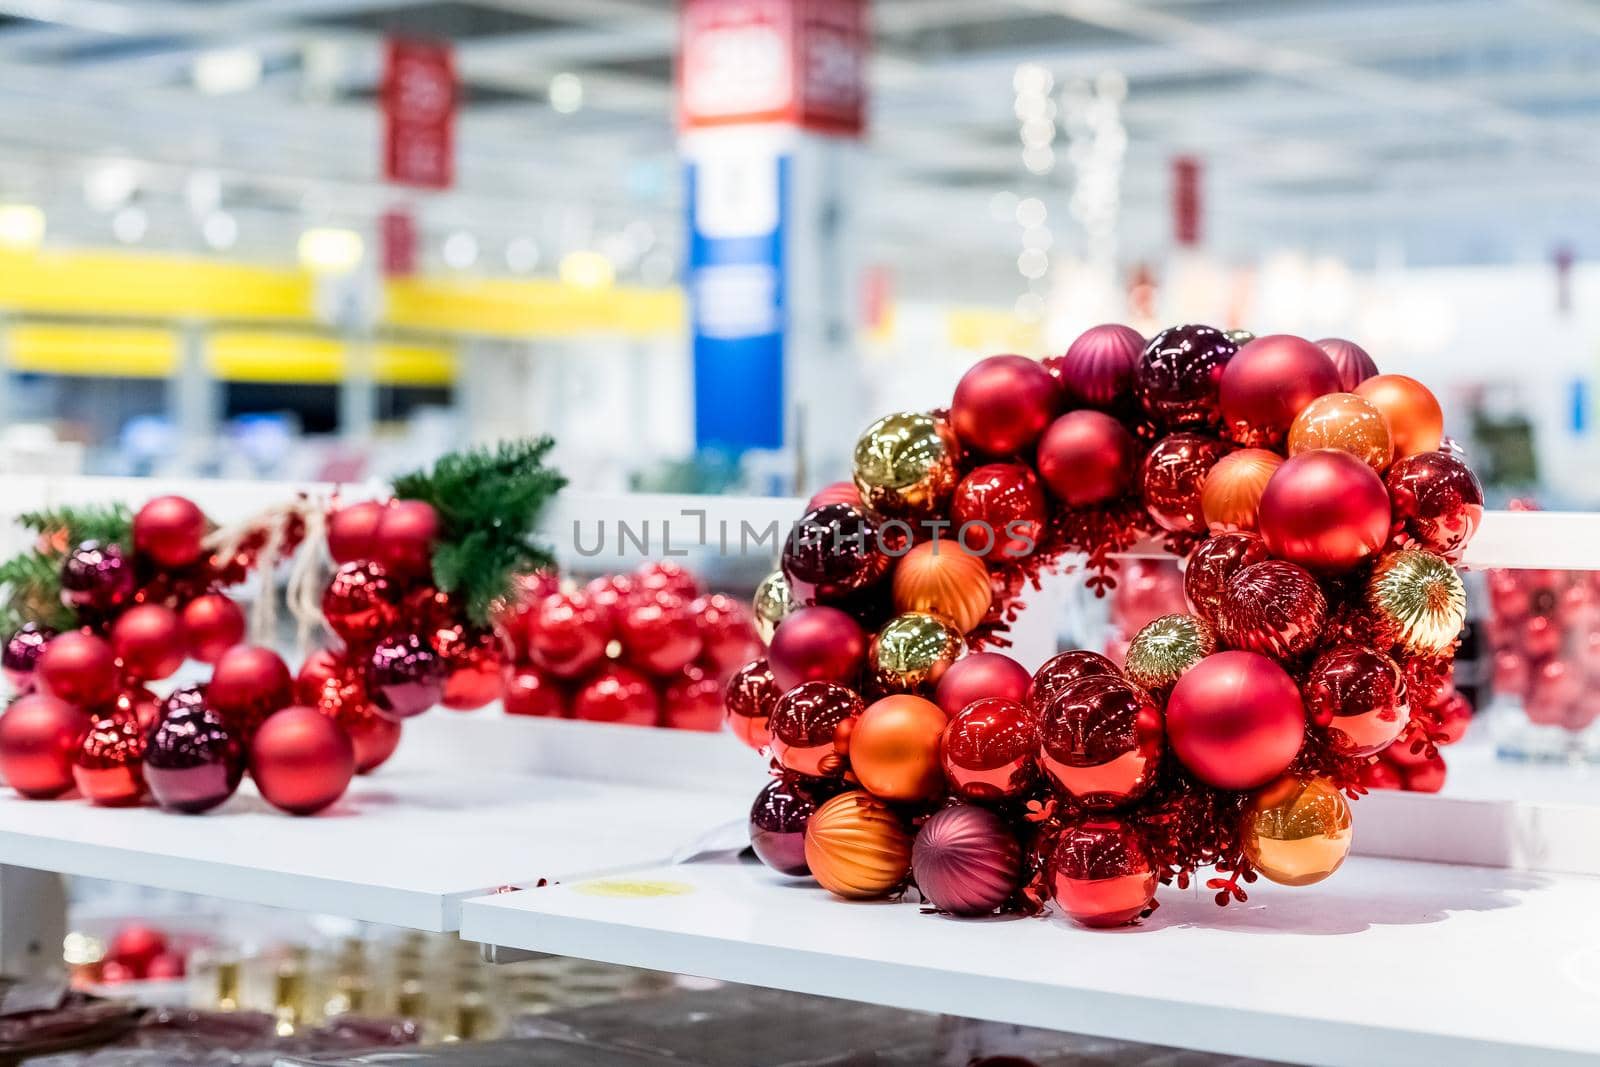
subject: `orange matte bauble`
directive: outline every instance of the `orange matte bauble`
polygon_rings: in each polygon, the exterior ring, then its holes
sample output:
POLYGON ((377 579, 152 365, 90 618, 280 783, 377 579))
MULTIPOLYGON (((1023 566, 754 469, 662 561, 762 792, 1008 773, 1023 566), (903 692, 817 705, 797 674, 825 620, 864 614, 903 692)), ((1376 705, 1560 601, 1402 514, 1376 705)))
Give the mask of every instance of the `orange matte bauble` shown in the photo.
POLYGON ((1438 400, 1426 386, 1410 377, 1394 374, 1385 374, 1369 378, 1359 384, 1354 391, 1385 416, 1389 426, 1396 459, 1419 453, 1438 450, 1443 438, 1443 415, 1438 400))
POLYGON ((896 565, 892 583, 894 609, 900 613, 919 612, 937 615, 951 622, 964 634, 976 627, 989 609, 992 593, 987 568, 978 557, 969 553, 953 540, 934 540, 915 546, 896 565))
POLYGON ((1260 499, 1271 476, 1284 461, 1280 455, 1267 449, 1249 448, 1230 453, 1217 461, 1206 475, 1201 491, 1201 511, 1211 533, 1254 531, 1257 527, 1257 515, 1260 499))
POLYGON ((1303 886, 1322 881, 1336 871, 1349 853, 1353 836, 1350 807, 1338 788, 1322 777, 1304 781, 1288 775, 1259 790, 1251 799, 1245 813, 1242 837, 1244 852, 1253 867, 1269 880, 1285 886, 1303 886))
POLYGON ((913 840, 894 813, 886 805, 860 790, 853 790, 829 799, 811 817, 805 829, 804 848, 807 865, 819 884, 831 893, 850 899, 868 899, 885 895, 903 882, 910 868, 913 840))
POLYGON ((1388 419, 1372 404, 1358 394, 1342 392, 1329 394, 1316 398, 1297 415, 1289 431, 1288 446, 1291 456, 1317 449, 1334 449, 1352 454, 1380 473, 1390 465, 1394 451, 1388 419))
POLYGON ((864 710, 849 737, 850 767, 860 784, 876 797, 893 801, 934 800, 942 791, 944 780, 940 764, 941 740, 948 720, 944 712, 932 701, 909 694, 896 694, 876 701, 864 710))

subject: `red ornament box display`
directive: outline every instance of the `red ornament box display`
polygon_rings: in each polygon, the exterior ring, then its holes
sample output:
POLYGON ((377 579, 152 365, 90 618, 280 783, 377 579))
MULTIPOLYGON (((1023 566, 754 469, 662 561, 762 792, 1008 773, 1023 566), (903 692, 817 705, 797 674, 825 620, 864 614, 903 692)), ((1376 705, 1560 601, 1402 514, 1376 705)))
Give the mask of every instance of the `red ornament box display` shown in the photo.
MULTIPOLYGON (((1440 405, 1421 382, 1385 374, 1352 342, 1238 334, 1190 324, 1145 339, 1124 326, 1095 327, 1051 360, 995 355, 961 378, 948 411, 892 413, 869 426, 855 447, 854 481, 819 492, 784 544, 781 567, 758 590, 755 608, 769 650, 734 673, 725 694, 730 729, 772 760, 774 778, 751 809, 751 841, 759 857, 784 875, 807 874, 842 898, 882 897, 913 885, 933 907, 959 915, 1055 907, 1085 926, 1123 925, 1151 912, 1159 884, 1187 885, 1206 867, 1219 904, 1242 899, 1255 877, 1301 886, 1331 875, 1350 849, 1352 801, 1373 784, 1435 789, 1445 770, 1438 748, 1459 736, 1463 701, 1450 684, 1453 655, 1465 617, 1465 588, 1453 565, 1481 519, 1483 496, 1474 475, 1445 439, 1440 405), (1086 650, 1061 653, 1031 674, 1000 650, 1025 588, 1068 555, 1083 556, 1091 590, 1119 588, 1118 554, 1150 539, 1183 560, 1182 601, 1128 635, 1123 665, 1086 650)), ((1137 566, 1123 619, 1174 593, 1137 566)))

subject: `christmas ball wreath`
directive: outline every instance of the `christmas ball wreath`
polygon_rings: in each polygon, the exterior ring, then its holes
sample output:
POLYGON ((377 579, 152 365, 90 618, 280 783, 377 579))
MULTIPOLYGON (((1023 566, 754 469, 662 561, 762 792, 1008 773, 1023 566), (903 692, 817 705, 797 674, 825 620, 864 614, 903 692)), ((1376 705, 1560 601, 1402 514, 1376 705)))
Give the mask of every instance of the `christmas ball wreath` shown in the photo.
POLYGON ((889 897, 914 886, 929 907, 962 916, 1056 908, 1085 927, 1120 926, 1151 914, 1159 885, 1190 886, 1204 869, 1218 904, 1242 900, 1257 877, 1299 887, 1333 875, 1351 848, 1351 802, 1402 768, 1415 789, 1444 779, 1439 747, 1459 737, 1465 702, 1450 681, 1465 610, 1464 586, 1454 567, 1482 516, 1482 489, 1443 431, 1439 403, 1421 382, 1379 372, 1358 345, 1182 325, 1145 340, 1124 326, 1095 327, 1055 359, 990 356, 964 374, 948 410, 891 413, 869 426, 854 448, 854 481, 825 488, 790 533, 779 569, 762 581, 754 608, 768 654, 735 671, 724 694, 730 730, 771 760, 775 780, 756 800, 750 819, 757 856, 785 876, 807 873, 842 898, 889 897), (1130 637, 1123 665, 1091 651, 1065 651, 1030 673, 1003 652, 1024 592, 1045 571, 1081 557, 1089 588, 1102 597, 1117 584, 1120 554, 1151 541, 1184 561, 1186 611, 1159 615, 1130 637))

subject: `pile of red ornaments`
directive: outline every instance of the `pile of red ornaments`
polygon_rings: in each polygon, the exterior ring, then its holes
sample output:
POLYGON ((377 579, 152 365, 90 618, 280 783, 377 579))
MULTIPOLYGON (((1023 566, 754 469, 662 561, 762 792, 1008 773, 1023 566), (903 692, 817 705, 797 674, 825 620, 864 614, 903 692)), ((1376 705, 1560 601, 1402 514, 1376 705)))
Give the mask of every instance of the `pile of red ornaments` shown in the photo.
POLYGON ((722 689, 733 671, 760 650, 760 643, 745 605, 723 594, 707 593, 693 574, 671 560, 644 564, 631 574, 598 576, 579 589, 563 590, 554 575, 542 573, 522 577, 515 596, 498 612, 496 622, 506 653, 503 705, 508 713, 693 730, 717 730, 722 722, 722 689))
POLYGON ((991 356, 962 377, 948 411, 890 414, 870 426, 854 450, 854 484, 829 487, 790 533, 779 570, 757 592, 758 621, 774 626, 767 655, 738 670, 725 693, 731 729, 773 759, 775 777, 751 810, 752 846, 767 864, 849 898, 884 896, 912 883, 933 906, 958 915, 1041 908, 1048 901, 1085 926, 1123 925, 1151 911, 1159 883, 1186 885, 1206 866, 1219 903, 1242 898, 1254 877, 1303 886, 1333 873, 1352 839, 1348 800, 1383 773, 1378 754, 1403 748, 1415 776, 1438 766, 1437 747, 1454 737, 1453 654, 1465 617, 1465 587, 1453 566, 1482 516, 1482 489, 1460 457, 1444 447, 1439 403, 1420 382, 1378 372, 1367 354, 1350 342, 1230 333, 1195 325, 1170 328, 1148 341, 1124 326, 1095 327, 1055 359, 991 356), (1187 609, 1152 619, 1130 637, 1123 667, 1094 652, 1063 652, 1032 674, 1004 654, 973 650, 1000 644, 1027 582, 1071 552, 1084 554, 1097 592, 1115 585, 1118 553, 1147 538, 1183 557, 1187 609))

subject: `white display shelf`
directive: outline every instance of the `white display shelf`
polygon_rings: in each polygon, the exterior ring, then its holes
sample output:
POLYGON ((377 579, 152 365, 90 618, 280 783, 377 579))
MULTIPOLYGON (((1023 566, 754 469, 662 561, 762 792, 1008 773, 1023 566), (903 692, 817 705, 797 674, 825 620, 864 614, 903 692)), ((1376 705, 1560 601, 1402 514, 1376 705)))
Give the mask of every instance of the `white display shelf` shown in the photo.
POLYGON ((783 879, 754 863, 721 858, 473 900, 463 906, 461 935, 477 941, 897 1007, 1292 1062, 1338 1065, 1445 1063, 1471 1065, 1591 1063, 1600 1053, 1600 920, 1594 915, 1600 880, 1357 858, 1321 885, 1291 890, 1257 882, 1247 904, 1218 908, 1207 891, 1162 889, 1160 909, 1138 929, 1088 932, 1058 917, 964 920, 923 913, 916 903, 842 903, 808 881, 783 879))

